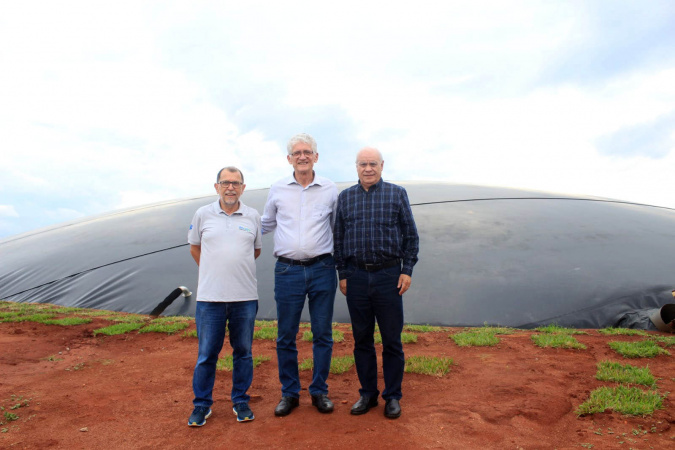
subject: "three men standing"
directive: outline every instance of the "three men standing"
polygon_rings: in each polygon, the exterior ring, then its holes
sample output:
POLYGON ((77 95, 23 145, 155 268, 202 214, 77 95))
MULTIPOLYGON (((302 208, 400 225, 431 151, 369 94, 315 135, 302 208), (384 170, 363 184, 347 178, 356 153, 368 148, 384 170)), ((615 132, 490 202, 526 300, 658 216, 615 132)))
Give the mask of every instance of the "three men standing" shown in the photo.
POLYGON ((194 410, 188 420, 188 426, 203 426, 212 412, 210 407, 213 403, 212 392, 215 380, 217 359, 224 342, 226 323, 229 322, 230 343, 233 350, 233 364, 231 397, 234 411, 239 422, 254 420, 254 416, 248 405, 250 398, 247 391, 251 384, 253 376, 252 344, 255 318, 258 308, 258 298, 255 259, 260 255, 262 242, 261 221, 259 213, 238 200, 245 188, 243 173, 238 168, 229 166, 219 170, 214 187, 219 196, 218 200, 197 210, 192 221, 188 234, 191 254, 199 267, 197 304, 195 313, 198 337, 198 358, 193 376, 194 410))
POLYGON ((275 297, 278 323, 277 356, 282 398, 275 410, 276 416, 287 416, 299 403, 300 386, 296 341, 302 311, 307 297, 313 337, 313 375, 309 390, 313 404, 321 413, 330 413, 335 408, 328 396, 327 380, 332 356, 332 319, 337 280, 333 255, 333 230, 337 197, 337 188, 333 182, 316 174, 313 168, 319 157, 315 140, 307 134, 299 134, 290 139, 287 146, 287 160, 294 168, 293 174, 273 184, 270 189, 262 218, 262 230, 264 234, 274 231, 274 256, 278 258, 275 267, 275 297))
POLYGON ((404 322, 402 296, 410 287, 413 268, 418 259, 419 239, 406 191, 402 187, 383 181, 381 177, 384 162, 378 149, 365 148, 357 153, 356 164, 359 183, 339 193, 334 232, 334 254, 339 277, 340 290, 346 297, 355 342, 354 355, 358 377, 361 384, 360 397, 351 410, 351 414, 358 415, 366 413, 378 404, 377 363, 374 342, 375 320, 379 326, 383 344, 382 358, 385 388, 382 394, 385 404, 384 415, 389 418, 398 418, 401 413, 399 401, 402 396, 401 387, 405 365, 401 336, 404 322))

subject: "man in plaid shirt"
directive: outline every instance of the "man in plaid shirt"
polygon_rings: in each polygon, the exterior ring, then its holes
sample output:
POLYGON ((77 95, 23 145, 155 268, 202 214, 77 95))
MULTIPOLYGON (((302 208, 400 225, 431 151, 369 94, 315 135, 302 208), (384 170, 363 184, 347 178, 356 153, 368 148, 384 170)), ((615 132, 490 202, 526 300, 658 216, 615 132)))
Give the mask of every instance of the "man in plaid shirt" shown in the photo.
POLYGON ((381 397, 385 400, 384 416, 397 419, 401 413, 399 401, 402 396, 401 387, 405 363, 404 355, 400 336, 403 328, 403 315, 402 296, 410 287, 413 268, 418 259, 419 238, 405 188, 383 181, 381 177, 384 162, 378 149, 364 148, 357 155, 356 163, 359 183, 341 192, 338 199, 334 232, 334 256, 338 270, 340 291, 346 296, 355 341, 354 355, 357 372, 361 385, 360 398, 352 407, 351 414, 357 415, 364 414, 378 404, 377 363, 374 342, 375 319, 379 325, 383 346, 382 358, 385 387, 381 397))

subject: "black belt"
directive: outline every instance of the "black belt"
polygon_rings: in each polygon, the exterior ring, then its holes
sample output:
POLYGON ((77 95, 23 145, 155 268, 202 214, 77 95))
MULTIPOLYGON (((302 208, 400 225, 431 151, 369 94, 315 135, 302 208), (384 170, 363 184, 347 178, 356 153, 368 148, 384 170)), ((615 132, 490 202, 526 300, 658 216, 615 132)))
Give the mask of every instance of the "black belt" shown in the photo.
POLYGON ((354 264, 360 269, 370 272, 392 267, 400 264, 401 259, 395 259, 387 261, 382 263, 372 264, 368 264, 358 263, 354 264))
POLYGON ((312 265, 318 262, 331 256, 330 252, 305 260, 295 260, 287 258, 280 256, 276 259, 280 262, 291 265, 308 266, 312 265))

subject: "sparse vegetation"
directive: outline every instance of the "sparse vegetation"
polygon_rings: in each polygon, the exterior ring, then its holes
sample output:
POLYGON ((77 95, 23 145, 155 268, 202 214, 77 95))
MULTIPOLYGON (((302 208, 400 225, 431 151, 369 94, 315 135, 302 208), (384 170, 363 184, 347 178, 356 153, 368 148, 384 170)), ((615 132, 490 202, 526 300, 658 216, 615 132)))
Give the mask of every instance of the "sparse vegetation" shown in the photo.
POLYGON ((438 332, 443 331, 443 328, 438 326, 422 325, 405 324, 403 329, 404 331, 417 332, 438 332))
POLYGON ((183 333, 183 337, 189 337, 196 338, 198 337, 197 330, 195 329, 186 331, 183 333))
POLYGON ((543 348, 547 347, 573 349, 586 349, 585 345, 577 341, 577 339, 567 334, 544 334, 540 335, 532 335, 531 338, 536 345, 543 348))
MULTIPOLYGON (((341 331, 336 329, 332 329, 332 336, 333 342, 337 342, 337 343, 345 341, 344 340, 344 333, 341 331)), ((313 341, 313 333, 310 331, 305 331, 302 336, 302 340, 304 341, 311 342, 313 341)))
POLYGON ((578 416, 588 414, 601 413, 608 409, 624 414, 639 416, 650 415, 656 410, 661 408, 663 397, 655 391, 644 391, 635 387, 628 387, 620 385, 616 387, 602 387, 592 391, 588 400, 579 406, 576 412, 578 416))
POLYGON ((45 321, 41 322, 50 325, 71 326, 84 324, 92 322, 92 319, 88 318, 72 317, 65 317, 67 318, 45 320, 45 321))
MULTIPOLYGON (((216 368, 218 370, 233 371, 233 355, 229 355, 218 359, 216 368)), ((272 358, 268 356, 253 356, 253 367, 258 367, 263 362, 268 361, 272 358)))
POLYGON ((608 344, 613 350, 625 357, 630 358, 651 358, 662 354, 667 355, 671 355, 668 351, 663 349, 657 345, 655 341, 651 340, 643 340, 641 341, 631 342, 613 341, 608 344))
POLYGON ((500 342, 494 333, 482 331, 468 331, 450 335, 450 336, 457 345, 465 347, 468 346, 493 346, 500 342))
POLYGON ((276 326, 273 327, 264 327, 254 331, 254 339, 273 340, 277 340, 278 330, 276 326))
MULTIPOLYGON (((341 374, 349 370, 354 364, 354 359, 352 355, 347 355, 343 356, 336 356, 332 357, 329 372, 332 374, 341 374)), ((313 358, 307 358, 300 362, 298 366, 300 371, 313 370, 313 358)))
POLYGON ((269 320, 255 320, 255 327, 276 327, 277 325, 277 321, 269 320))
POLYGON ((148 325, 138 330, 139 333, 157 332, 169 334, 172 334, 178 331, 184 330, 186 328, 190 325, 189 323, 180 321, 178 322, 157 322, 153 321, 148 325))
POLYGON ((629 364, 623 365, 617 362, 606 361, 602 361, 597 364, 596 380, 605 381, 610 381, 628 384, 639 384, 651 387, 657 382, 651 373, 648 367, 642 368, 633 366, 629 364))
POLYGON ((93 332, 95 336, 99 334, 103 334, 109 336, 122 334, 139 329, 143 326, 143 323, 138 323, 135 322, 131 323, 120 323, 106 327, 94 330, 93 332))
POLYGON ((631 335, 646 336, 649 334, 644 331, 635 329, 619 328, 607 327, 609 328, 599 329, 598 332, 605 335, 631 335))
MULTIPOLYGON (((401 332, 401 341, 403 344, 416 343, 417 341, 417 335, 413 333, 407 333, 403 332, 402 334, 401 332)), ((375 333, 374 334, 374 343, 377 344, 382 344, 382 338, 381 333, 377 332, 375 333)))
POLYGON ((549 325, 541 327, 536 328, 535 331, 548 334, 554 334, 581 335, 588 334, 587 332, 570 328, 562 327, 555 324, 549 324, 549 325))
POLYGON ((651 339, 657 342, 662 344, 667 347, 670 347, 675 346, 675 336, 667 336, 651 335, 650 338, 651 339))
POLYGON ((405 372, 436 376, 440 377, 448 373, 453 365, 453 361, 451 358, 441 357, 415 356, 406 357, 405 372))

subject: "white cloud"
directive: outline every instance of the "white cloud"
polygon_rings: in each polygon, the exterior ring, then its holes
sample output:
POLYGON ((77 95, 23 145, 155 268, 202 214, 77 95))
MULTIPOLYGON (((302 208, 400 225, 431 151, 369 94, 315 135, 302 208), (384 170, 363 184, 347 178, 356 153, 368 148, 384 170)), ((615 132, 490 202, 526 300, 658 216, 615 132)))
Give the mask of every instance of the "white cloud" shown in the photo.
POLYGON ((13 205, 0 205, 0 217, 9 217, 14 218, 19 217, 19 215, 13 205))

